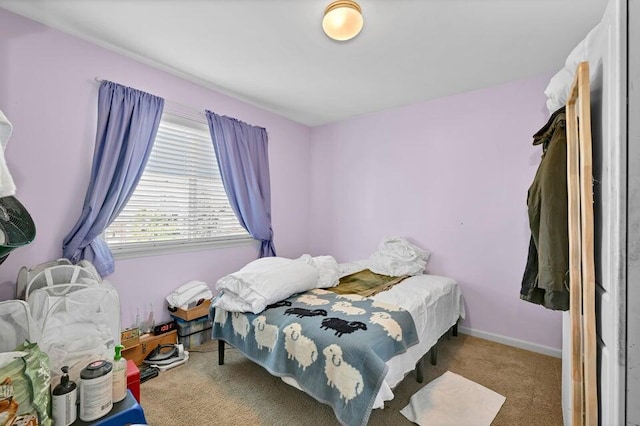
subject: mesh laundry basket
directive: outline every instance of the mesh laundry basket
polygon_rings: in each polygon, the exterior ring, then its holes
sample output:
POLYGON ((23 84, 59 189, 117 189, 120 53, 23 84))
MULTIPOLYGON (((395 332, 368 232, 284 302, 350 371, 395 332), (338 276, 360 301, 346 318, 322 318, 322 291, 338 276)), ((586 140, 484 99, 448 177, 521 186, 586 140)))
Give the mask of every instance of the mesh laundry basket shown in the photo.
POLYGON ((35 290, 46 286, 50 286, 59 284, 80 283, 91 283, 95 281, 99 282, 102 280, 95 268, 90 262, 84 260, 74 266, 68 259, 61 258, 57 260, 37 265, 31 268, 22 267, 19 272, 16 289, 16 295, 18 299, 28 300, 30 294, 35 290))
POLYGON ((0 353, 13 351, 17 346, 26 342, 37 343, 40 339, 40 332, 30 314, 28 303, 19 300, 0 301, 0 337, 0 353))
POLYGON ((110 359, 113 355, 115 345, 120 344, 120 306, 118 293, 108 281, 94 282, 89 284, 59 284, 42 287, 30 293, 28 303, 34 320, 41 332, 40 348, 50 356, 53 383, 61 376, 61 367, 67 365, 71 379, 75 381, 79 378, 80 372, 90 362, 100 359, 110 359))

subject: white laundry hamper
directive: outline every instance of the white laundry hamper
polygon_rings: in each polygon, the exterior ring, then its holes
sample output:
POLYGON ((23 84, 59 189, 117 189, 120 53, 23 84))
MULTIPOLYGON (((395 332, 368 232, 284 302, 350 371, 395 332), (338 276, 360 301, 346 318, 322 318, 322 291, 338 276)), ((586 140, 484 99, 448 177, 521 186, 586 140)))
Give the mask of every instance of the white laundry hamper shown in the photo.
POLYGON ((118 294, 114 287, 107 281, 93 279, 91 274, 84 273, 78 265, 57 265, 43 270, 34 276, 27 287, 25 293, 32 317, 41 334, 39 344, 41 349, 48 354, 51 362, 52 383, 57 383, 62 374, 61 369, 64 365, 69 367, 69 377, 75 382, 79 379, 81 370, 91 362, 101 359, 109 359, 113 357, 115 345, 120 344, 120 304, 118 294), (76 283, 57 283, 61 280, 70 280, 71 276, 75 277, 76 283), (41 276, 47 277, 46 284, 42 285, 41 276))
POLYGON ((30 293, 39 288, 52 285, 74 283, 89 283, 102 281, 101 277, 91 262, 84 260, 75 265, 71 263, 68 259, 62 258, 56 260, 37 265, 30 268, 22 267, 19 271, 16 288, 16 299, 28 300, 30 293))
POLYGON ((0 353, 14 351, 17 346, 26 342, 37 343, 40 341, 40 330, 33 320, 29 310, 29 306, 25 301, 17 300, 0 301, 0 337, 0 353))

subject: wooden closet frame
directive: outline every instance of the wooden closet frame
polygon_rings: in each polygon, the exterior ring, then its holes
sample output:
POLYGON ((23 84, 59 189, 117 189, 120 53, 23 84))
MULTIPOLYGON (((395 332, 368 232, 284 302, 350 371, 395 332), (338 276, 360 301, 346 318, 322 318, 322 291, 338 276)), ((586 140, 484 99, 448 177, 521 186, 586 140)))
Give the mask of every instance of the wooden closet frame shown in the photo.
POLYGON ((577 426, 598 426, 598 408, 596 350, 597 349, 596 334, 594 243, 592 142, 591 131, 589 63, 583 62, 578 65, 574 80, 568 96, 566 109, 568 210, 569 244, 570 309, 571 329, 571 391, 572 425, 577 426))

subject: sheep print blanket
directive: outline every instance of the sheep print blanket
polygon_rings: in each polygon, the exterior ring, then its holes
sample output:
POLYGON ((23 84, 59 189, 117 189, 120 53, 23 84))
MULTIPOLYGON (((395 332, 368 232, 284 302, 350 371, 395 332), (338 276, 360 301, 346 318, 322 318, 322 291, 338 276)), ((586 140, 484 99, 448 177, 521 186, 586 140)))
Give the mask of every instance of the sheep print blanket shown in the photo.
POLYGON ((418 342, 418 336, 410 313, 397 306, 377 302, 373 299, 351 294, 340 295, 324 290, 316 289, 303 293, 294 295, 267 308, 258 314, 238 312, 229 312, 212 307, 209 315, 213 320, 212 336, 230 344, 274 375, 294 377, 301 388, 316 399, 331 406, 341 424, 350 426, 367 424, 377 394, 387 372, 386 361, 418 342))

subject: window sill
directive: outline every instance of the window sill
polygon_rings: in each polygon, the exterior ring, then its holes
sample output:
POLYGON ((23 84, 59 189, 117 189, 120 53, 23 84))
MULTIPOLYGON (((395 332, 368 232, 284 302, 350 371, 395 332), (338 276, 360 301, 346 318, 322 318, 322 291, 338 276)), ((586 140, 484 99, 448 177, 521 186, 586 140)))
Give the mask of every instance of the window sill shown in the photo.
POLYGON ((254 245, 260 247, 260 242, 250 237, 243 238, 220 241, 211 241, 200 243, 188 243, 172 245, 160 245, 152 247, 136 248, 130 248, 112 249, 112 254, 115 260, 137 258, 182 253, 215 249, 254 245))

